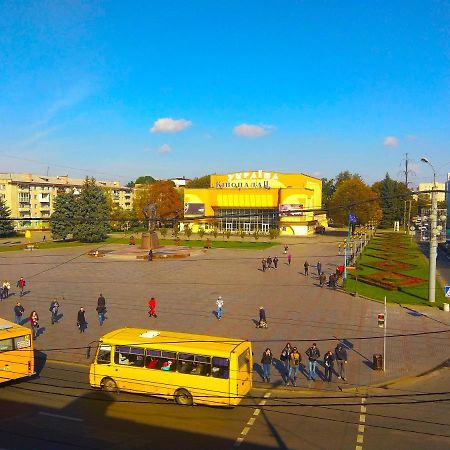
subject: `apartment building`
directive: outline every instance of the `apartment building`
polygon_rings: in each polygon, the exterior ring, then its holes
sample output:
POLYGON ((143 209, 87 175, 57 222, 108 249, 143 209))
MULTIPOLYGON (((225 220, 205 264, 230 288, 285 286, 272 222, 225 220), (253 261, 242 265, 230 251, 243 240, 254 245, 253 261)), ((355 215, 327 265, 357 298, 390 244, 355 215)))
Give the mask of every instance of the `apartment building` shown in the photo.
MULTIPOLYGON (((16 229, 31 228, 41 228, 49 226, 45 219, 49 218, 53 211, 55 198, 59 192, 68 192, 72 190, 76 193, 79 192, 85 180, 83 179, 71 178, 66 175, 62 176, 47 176, 28 173, 0 173, 0 198, 3 198, 10 209, 12 218, 17 218, 16 229)), ((97 184, 105 189, 111 197, 113 203, 118 205, 126 210, 132 210, 133 194, 132 189, 121 185, 119 181, 103 181, 97 180, 97 184)))

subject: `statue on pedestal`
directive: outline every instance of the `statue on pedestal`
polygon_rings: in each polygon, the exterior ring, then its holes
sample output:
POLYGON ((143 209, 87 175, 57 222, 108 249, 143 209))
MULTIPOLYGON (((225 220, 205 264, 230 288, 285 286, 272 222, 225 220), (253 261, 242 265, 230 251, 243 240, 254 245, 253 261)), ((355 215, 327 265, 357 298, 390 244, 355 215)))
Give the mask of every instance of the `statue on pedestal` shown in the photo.
POLYGON ((148 221, 148 232, 142 233, 141 249, 151 250, 159 247, 159 241, 158 236, 156 232, 156 214, 157 204, 153 203, 147 205, 143 210, 144 215, 148 221))

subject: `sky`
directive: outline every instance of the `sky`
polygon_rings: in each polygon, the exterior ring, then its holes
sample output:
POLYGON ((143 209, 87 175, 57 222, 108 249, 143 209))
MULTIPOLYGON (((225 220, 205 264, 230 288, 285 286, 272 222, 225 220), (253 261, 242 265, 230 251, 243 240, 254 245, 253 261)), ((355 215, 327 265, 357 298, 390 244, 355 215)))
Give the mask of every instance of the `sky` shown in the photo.
POLYGON ((366 1, 326 0, 224 0, 80 1, 74 0, 34 1, 0 0, 0 172, 26 172, 119 180, 125 183, 142 175, 165 178, 256 170, 305 173, 313 176, 332 178, 343 169, 359 173, 368 184, 385 177, 386 171, 395 179, 403 180, 405 154, 409 155, 412 185, 432 180, 432 169, 419 161, 425 156, 435 168, 438 181, 444 181, 450 171, 450 2, 443 0, 366 1))

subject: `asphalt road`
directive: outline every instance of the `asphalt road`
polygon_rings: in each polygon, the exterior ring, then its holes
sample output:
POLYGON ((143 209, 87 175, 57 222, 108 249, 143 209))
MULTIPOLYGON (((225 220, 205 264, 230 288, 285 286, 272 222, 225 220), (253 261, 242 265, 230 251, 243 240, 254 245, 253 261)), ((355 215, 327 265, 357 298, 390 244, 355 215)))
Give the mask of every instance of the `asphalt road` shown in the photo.
POLYGON ((367 392, 347 393, 255 389, 239 407, 228 409, 198 406, 182 407, 161 399, 122 393, 115 398, 90 389, 87 383, 87 368, 82 366, 47 363, 38 378, 6 386, 0 387, 0 448, 10 450, 131 449, 150 449, 217 450, 239 448, 247 450, 295 449, 378 449, 382 446, 387 449, 446 449, 450 447, 450 394, 429 394, 450 390, 450 369, 445 369, 413 381, 367 392))

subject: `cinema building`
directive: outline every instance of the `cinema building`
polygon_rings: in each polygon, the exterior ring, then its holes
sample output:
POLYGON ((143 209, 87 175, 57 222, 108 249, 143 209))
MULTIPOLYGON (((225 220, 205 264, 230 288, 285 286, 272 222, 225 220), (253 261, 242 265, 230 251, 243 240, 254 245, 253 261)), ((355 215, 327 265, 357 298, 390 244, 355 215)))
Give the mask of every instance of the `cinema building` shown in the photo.
POLYGON ((184 193, 184 216, 186 220, 185 224, 190 224, 194 233, 203 228, 207 233, 216 228, 219 232, 228 231, 235 233, 242 231, 251 234, 256 230, 262 234, 269 233, 269 229, 279 229, 280 235, 291 236, 303 236, 314 232, 316 227, 322 225, 326 226, 326 215, 321 211, 322 183, 320 179, 299 173, 282 173, 259 170, 219 175, 211 175, 210 188, 196 189, 185 188, 184 193))

